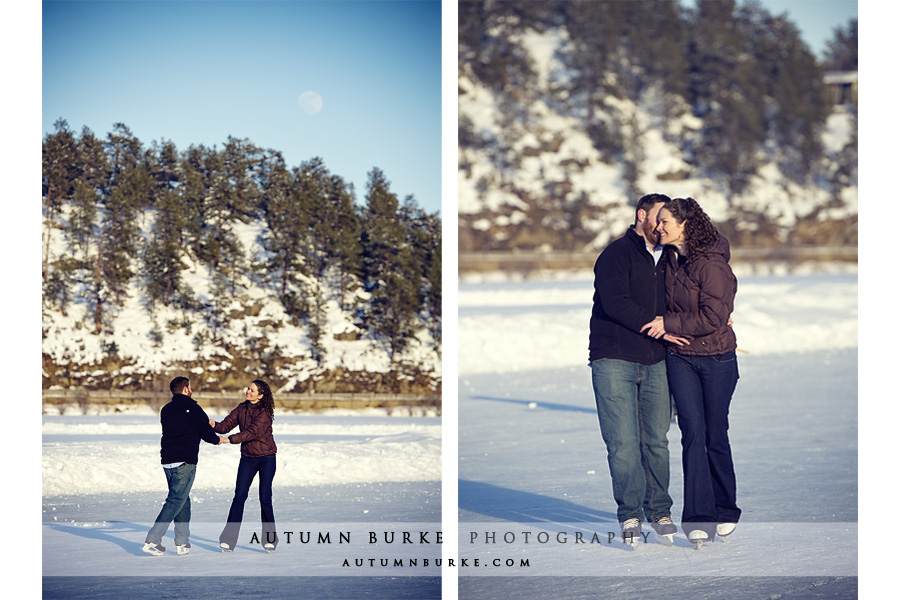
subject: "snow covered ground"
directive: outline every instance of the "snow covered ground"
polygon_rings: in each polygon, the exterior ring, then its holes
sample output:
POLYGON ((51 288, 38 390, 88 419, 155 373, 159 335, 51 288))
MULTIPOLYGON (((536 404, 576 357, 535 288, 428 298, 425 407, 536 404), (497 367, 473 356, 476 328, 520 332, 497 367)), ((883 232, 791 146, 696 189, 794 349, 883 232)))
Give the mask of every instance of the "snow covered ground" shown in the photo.
POLYGON ((44 598, 208 598, 258 594, 266 598, 327 597, 440 598, 441 518, 441 419, 436 417, 403 417, 368 411, 363 413, 277 414, 273 433, 279 447, 274 503, 280 542, 277 552, 268 556, 252 538, 260 535, 257 484, 252 487, 236 552, 225 556, 218 551, 218 535, 229 511, 240 448, 202 444, 197 475, 192 491, 191 555, 175 557, 172 527, 163 542, 169 551, 164 557, 150 557, 139 549, 166 495, 166 485, 159 463, 159 417, 151 414, 72 416, 45 415, 42 419, 42 565, 44 598))
MULTIPOLYGON (((857 598, 858 442, 858 278, 856 272, 832 272, 766 276, 740 272, 735 315, 741 376, 732 410, 732 434, 743 519, 732 539, 695 551, 680 536, 673 547, 662 546, 651 536, 633 552, 607 539, 617 528, 605 454, 594 409, 585 349, 592 283, 589 273, 516 281, 496 277, 463 281, 458 290, 458 434, 458 473, 459 500, 456 563, 450 571, 435 541, 441 522, 441 418, 389 416, 374 414, 280 415, 275 425, 280 457, 275 503, 280 532, 292 531, 292 543, 267 556, 251 540, 260 523, 252 489, 238 552, 225 556, 216 551, 217 536, 228 509, 238 456, 235 448, 202 446, 194 497, 191 556, 143 556, 138 549, 166 493, 156 460, 158 433, 155 415, 42 416, 42 585, 45 598, 213 598, 256 594, 274 598, 434 598, 442 596, 442 577, 458 581, 458 598, 588 598, 628 596, 654 600, 677 598, 785 599, 857 598), (394 544, 385 543, 385 532, 394 533, 394 544), (330 543, 312 543, 328 534, 330 543), (403 545, 403 530, 413 534, 403 545)), ((682 491, 679 434, 674 424, 670 432, 674 515, 680 515, 682 491)))
MULTIPOLYGON (((658 544, 652 535, 633 552, 607 536, 618 531, 605 452, 596 415, 587 362, 587 333, 592 293, 591 273, 524 281, 484 278, 462 282, 459 291, 459 557, 468 559, 469 567, 458 570, 459 598, 591 598, 627 596, 645 599, 696 598, 848 598, 857 596, 858 409, 857 374, 858 325, 857 276, 856 272, 759 276, 740 272, 734 320, 739 346, 740 379, 731 410, 731 433, 743 519, 729 541, 694 550, 680 534, 673 548, 658 544)), ((679 430, 674 423, 669 433, 674 517, 679 520, 683 496, 679 430)))

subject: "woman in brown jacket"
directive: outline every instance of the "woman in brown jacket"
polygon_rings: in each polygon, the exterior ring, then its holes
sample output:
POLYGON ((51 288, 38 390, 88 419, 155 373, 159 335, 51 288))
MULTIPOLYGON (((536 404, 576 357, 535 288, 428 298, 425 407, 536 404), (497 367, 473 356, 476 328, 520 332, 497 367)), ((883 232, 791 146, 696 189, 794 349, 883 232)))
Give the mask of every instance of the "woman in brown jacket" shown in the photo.
POLYGON ((274 400, 269 385, 262 380, 254 380, 248 387, 245 394, 245 401, 240 404, 220 423, 210 422, 217 433, 224 434, 238 426, 241 431, 228 437, 229 443, 241 443, 241 457, 238 469, 234 497, 230 508, 226 525, 219 537, 222 552, 232 551, 236 545, 242 521, 244 505, 254 478, 259 472, 259 495, 264 548, 270 552, 274 551, 278 543, 272 501, 272 485, 276 470, 276 454, 277 450, 272 431, 274 412, 274 400))
POLYGON ((742 512, 736 503, 736 480, 728 431, 728 412, 739 376, 736 358, 736 338, 729 321, 737 289, 737 281, 729 265, 730 251, 727 239, 719 233, 696 201, 690 198, 676 198, 667 203, 659 212, 657 229, 666 248, 666 313, 644 326, 652 337, 677 336, 688 343, 669 345, 666 363, 669 386, 674 399, 682 436, 682 459, 684 474, 684 504, 681 526, 690 541, 699 545, 717 535, 723 537, 733 532, 742 512))

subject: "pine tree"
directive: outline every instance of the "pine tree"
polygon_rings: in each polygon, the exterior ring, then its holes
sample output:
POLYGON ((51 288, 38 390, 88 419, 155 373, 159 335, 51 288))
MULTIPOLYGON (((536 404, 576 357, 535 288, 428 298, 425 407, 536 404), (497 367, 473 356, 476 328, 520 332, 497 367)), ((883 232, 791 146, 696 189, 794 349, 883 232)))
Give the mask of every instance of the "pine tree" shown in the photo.
POLYGON ((697 0, 697 11, 692 23, 695 30, 704 32, 703 36, 695 36, 691 39, 690 54, 692 72, 690 98, 695 114, 703 119, 703 129, 694 147, 698 162, 708 168, 712 175, 722 177, 731 193, 737 194, 744 190, 760 165, 759 149, 765 143, 767 131, 764 112, 768 104, 765 100, 765 81, 759 69, 759 64, 747 50, 755 42, 738 18, 735 0, 697 0))
POLYGON ((137 225, 137 214, 142 202, 149 196, 150 188, 148 174, 140 142, 123 123, 117 123, 108 137, 105 147, 109 168, 109 179, 104 191, 99 212, 99 220, 95 238, 96 251, 89 281, 89 298, 93 306, 94 330, 98 335, 103 330, 104 320, 109 304, 120 304, 126 295, 126 288, 134 274, 131 259, 137 252, 139 233, 137 225))
POLYGON ((152 184, 141 143, 124 124, 117 123, 108 138, 107 151, 111 165, 109 192, 104 202, 101 238, 104 242, 105 266, 103 271, 117 300, 125 296, 127 286, 134 274, 131 258, 137 254, 139 240, 138 215, 151 196, 152 184))
POLYGON ((184 208, 185 204, 179 192, 181 184, 179 158, 174 144, 170 141, 165 143, 160 147, 156 146, 151 175, 154 183, 152 202, 154 209, 154 218, 151 228, 151 233, 144 252, 144 273, 146 277, 146 290, 150 303, 162 302, 164 306, 169 306, 181 291, 182 247, 180 238, 185 220, 184 208))
POLYGON ((405 350, 419 327, 417 294, 418 272, 407 238, 407 233, 401 219, 397 197, 389 190, 389 183, 380 169, 375 168, 369 174, 361 240, 362 276, 364 289, 371 295, 363 313, 366 326, 376 340, 381 341, 387 349, 392 362, 405 350))
POLYGON ((330 174, 321 159, 317 157, 301 164, 295 175, 297 193, 305 218, 300 225, 303 226, 301 250, 309 276, 315 279, 322 279, 325 275, 329 262, 330 239, 334 233, 334 218, 328 198, 328 186, 330 174))
POLYGON ((289 172, 280 153, 275 152, 269 155, 263 163, 262 172, 262 186, 261 211, 267 226, 262 235, 260 241, 268 257, 264 264, 265 270, 269 275, 270 279, 277 287, 279 297, 288 313, 296 317, 301 317, 304 313, 303 307, 298 303, 296 289, 300 281, 299 277, 304 274, 304 264, 301 249, 308 224, 308 216, 303 209, 295 179, 298 175, 289 172))
POLYGON ((360 272, 360 219, 355 205, 352 184, 348 186, 340 176, 334 174, 328 183, 327 195, 328 211, 332 229, 328 251, 335 275, 334 287, 336 288, 339 306, 344 310, 350 309, 349 295, 358 280, 360 272))
POLYGON ((78 141, 78 168, 79 174, 69 206, 68 221, 65 233, 70 257, 69 281, 77 290, 76 295, 80 297, 92 284, 92 267, 94 262, 99 209, 109 177, 109 171, 106 160, 103 143, 85 126, 78 141))
POLYGON ((335 218, 328 196, 328 187, 330 180, 330 175, 321 158, 317 157, 309 161, 303 163, 295 173, 297 191, 304 216, 305 227, 300 234, 302 240, 300 246, 305 272, 309 277, 301 288, 306 300, 305 320, 314 359, 321 365, 324 360, 326 352, 324 341, 327 329, 327 315, 326 274, 330 265, 331 238, 335 235, 335 218))
POLYGON ((771 104, 776 109, 770 112, 768 130, 768 136, 775 144, 780 171, 797 183, 804 184, 823 155, 822 132, 830 110, 825 92, 822 72, 814 57, 802 40, 798 29, 784 17, 777 17, 771 29, 776 55, 772 61, 771 75, 769 79, 771 104))
POLYGON ((407 244, 411 251, 413 260, 412 265, 417 266, 416 281, 418 288, 417 299, 418 311, 426 323, 436 348, 440 351, 442 315, 442 302, 441 221, 437 214, 430 214, 420 208, 412 195, 408 196, 401 208, 401 215, 407 234, 407 244))
POLYGON ((78 141, 78 156, 79 178, 98 193, 98 197, 104 190, 110 179, 110 170, 102 141, 96 137, 88 127, 83 127, 81 135, 78 141))
POLYGON ((188 254, 201 263, 208 264, 212 262, 211 255, 206 246, 207 214, 212 185, 208 164, 213 151, 202 145, 191 145, 180 157, 181 186, 179 190, 183 204, 184 220, 184 227, 181 233, 180 242, 188 254))
POLYGON ((827 48, 824 54, 823 67, 830 71, 858 71, 858 21, 855 17, 849 21, 845 27, 834 28, 833 39, 827 42, 827 48))
POLYGON ((51 231, 57 227, 57 217, 60 209, 73 192, 75 181, 78 175, 77 166, 78 156, 76 140, 66 120, 58 119, 54 124, 54 133, 46 135, 42 144, 42 185, 44 201, 44 233, 42 278, 46 282, 50 274, 51 248, 51 231))

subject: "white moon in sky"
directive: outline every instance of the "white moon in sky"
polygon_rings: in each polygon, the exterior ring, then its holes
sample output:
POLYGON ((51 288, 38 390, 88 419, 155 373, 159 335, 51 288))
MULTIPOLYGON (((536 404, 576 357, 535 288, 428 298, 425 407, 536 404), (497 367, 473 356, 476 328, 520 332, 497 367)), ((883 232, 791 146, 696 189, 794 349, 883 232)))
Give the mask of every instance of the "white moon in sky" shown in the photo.
POLYGON ((323 105, 323 101, 321 95, 314 91, 304 91, 299 97, 299 104, 302 110, 310 115, 314 115, 321 111, 323 105))

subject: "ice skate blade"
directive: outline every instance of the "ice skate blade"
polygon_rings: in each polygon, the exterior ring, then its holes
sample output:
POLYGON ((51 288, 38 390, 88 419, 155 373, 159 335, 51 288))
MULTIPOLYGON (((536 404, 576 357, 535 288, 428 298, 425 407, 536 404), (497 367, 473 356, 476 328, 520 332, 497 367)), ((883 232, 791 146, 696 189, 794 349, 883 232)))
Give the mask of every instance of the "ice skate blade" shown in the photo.
POLYGON ((691 536, 689 533, 688 537, 688 541, 694 545, 695 549, 699 550, 705 544, 711 540, 705 535, 699 536, 691 536))

